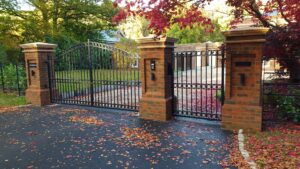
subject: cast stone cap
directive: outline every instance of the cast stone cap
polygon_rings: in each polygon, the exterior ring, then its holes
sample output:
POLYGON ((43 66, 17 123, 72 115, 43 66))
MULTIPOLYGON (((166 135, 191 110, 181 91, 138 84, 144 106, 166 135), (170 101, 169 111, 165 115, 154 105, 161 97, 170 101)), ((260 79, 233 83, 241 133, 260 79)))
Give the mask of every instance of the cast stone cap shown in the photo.
POLYGON ((53 49, 57 47, 57 45, 55 44, 46 43, 40 42, 37 42, 33 43, 22 44, 19 46, 23 49, 34 48, 42 48, 53 49))

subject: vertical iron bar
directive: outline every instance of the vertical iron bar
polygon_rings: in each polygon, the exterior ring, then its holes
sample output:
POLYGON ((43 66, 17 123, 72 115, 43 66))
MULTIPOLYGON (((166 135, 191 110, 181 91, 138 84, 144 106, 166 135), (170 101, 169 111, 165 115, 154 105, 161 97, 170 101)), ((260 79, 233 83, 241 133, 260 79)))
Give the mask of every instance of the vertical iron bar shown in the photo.
POLYGON ((76 72, 76 77, 75 81, 76 85, 76 91, 77 89, 76 94, 77 92, 76 100, 76 104, 79 104, 80 92, 80 83, 78 83, 80 75, 79 72, 80 74, 80 67, 79 62, 81 61, 80 58, 79 52, 77 50, 76 55, 76 61, 75 59, 76 68, 75 66, 76 72))
POLYGON ((125 108, 126 106, 126 102, 125 104, 126 98, 125 94, 126 96, 125 86, 126 72, 125 72, 126 70, 124 69, 125 65, 124 52, 122 52, 122 57, 121 55, 122 59, 122 69, 121 69, 123 74, 122 74, 121 78, 123 90, 123 96, 122 101, 123 99, 123 104, 122 108, 125 108))
POLYGON ((178 53, 176 53, 176 61, 177 63, 175 71, 176 69, 176 91, 177 101, 176 105, 177 103, 176 108, 176 114, 178 114, 179 110, 178 111, 179 107, 179 99, 182 97, 179 97, 179 78, 178 80, 179 76, 179 60, 178 53))
POLYGON ((196 83, 195 92, 196 96, 195 101, 196 99, 196 106, 195 104, 196 108, 195 107, 196 111, 195 109, 196 113, 197 117, 198 115, 198 76, 197 78, 198 74, 198 66, 197 68, 198 64, 198 53, 199 52, 195 51, 195 56, 196 60, 195 58, 196 62, 195 60, 196 64, 195 73, 196 83))
POLYGON ((68 94, 68 103, 71 103, 72 91, 71 82, 70 84, 71 74, 71 70, 72 72, 71 65, 71 57, 72 53, 70 54, 68 54, 68 71, 66 73, 67 78, 66 79, 66 83, 68 90, 67 88, 68 94))
POLYGON ((111 106, 116 107, 117 103, 116 105, 116 95, 117 97, 115 89, 116 87, 116 74, 115 69, 116 71, 116 65, 118 64, 117 60, 116 56, 117 58, 117 51, 115 51, 114 55, 112 56, 114 56, 113 60, 112 71, 112 77, 113 81, 112 85, 113 89, 113 99, 114 97, 113 101, 113 105, 111 106))
POLYGON ((94 90, 93 86, 94 88, 93 81, 93 68, 91 54, 90 44, 90 40, 88 38, 88 50, 89 66, 89 70, 90 86, 90 92, 91 96, 90 94, 91 100, 91 106, 94 106, 94 90))
POLYGON ((191 70, 190 74, 191 76, 190 77, 191 81, 190 79, 191 85, 191 90, 190 88, 191 92, 190 94, 191 98, 190 103, 191 109, 190 108, 191 112, 191 113, 194 117, 193 106, 193 75, 192 77, 193 73, 192 75, 193 69, 193 51, 191 51, 190 60, 190 72, 191 70))
POLYGON ((185 113, 186 115, 191 113, 188 113, 188 106, 189 108, 188 99, 188 52, 185 52, 185 69, 186 67, 185 76, 185 83, 186 81, 185 86, 185 91, 186 105, 186 110, 185 108, 186 113, 185 113))
POLYGON ((175 56, 174 58, 175 54, 174 56, 174 50, 171 55, 171 65, 169 65, 173 68, 170 68, 171 72, 170 71, 171 81, 171 90, 172 94, 171 92, 172 100, 172 106, 171 111, 172 109, 172 113, 173 115, 175 111, 174 108, 175 106, 174 97, 175 99, 174 94, 174 89, 175 91, 174 82, 174 72, 175 74, 174 70, 175 56))
POLYGON ((65 71, 68 69, 67 64, 67 60, 66 58, 67 54, 64 54, 63 57, 62 61, 63 63, 62 67, 60 67, 61 81, 62 89, 63 93, 63 97, 61 101, 63 103, 66 101, 67 97, 67 91, 68 93, 65 83, 65 71), (61 68, 64 67, 65 67, 65 69, 61 68))
POLYGON ((84 92, 85 89, 83 81, 84 76, 83 75, 83 71, 84 69, 82 65, 83 65, 85 61, 84 58, 83 50, 82 49, 83 47, 81 46, 79 50, 79 59, 80 61, 78 71, 79 69, 80 76, 79 81, 80 95, 78 99, 78 101, 81 105, 82 101, 82 99, 84 92))
POLYGON ((16 77, 17 77, 16 81, 17 85, 18 95, 21 96, 21 95, 20 91, 21 93, 20 89, 19 78, 19 71, 18 62, 17 60, 15 67, 16 65, 16 77))
POLYGON ((46 61, 47 66, 48 80, 49 87, 50 93, 49 91, 50 95, 50 100, 52 104, 52 82, 51 71, 51 67, 50 66, 51 60, 49 55, 47 55, 47 63, 46 61))
POLYGON ((2 86, 2 90, 4 93, 5 89, 4 78, 4 68, 2 67, 4 67, 2 63, 0 63, 1 79, 2 86))
POLYGON ((113 86, 112 88, 113 82, 112 74, 113 68, 112 69, 113 59, 113 55, 114 55, 113 51, 110 51, 111 55, 109 65, 109 75, 110 79, 109 86, 110 100, 110 106, 113 107, 114 107, 113 104, 113 86))
POLYGON ((126 70, 126 79, 127 77, 126 84, 126 89, 127 93, 126 100, 127 100, 126 104, 127 108, 131 109, 130 104, 130 92, 129 94, 130 87, 130 83, 131 83, 129 75, 130 71, 128 65, 129 63, 130 65, 130 54, 128 57, 128 54, 125 53, 125 55, 127 55, 126 60, 125 68, 126 70))
POLYGON ((140 73, 140 58, 139 55, 137 59, 138 59, 137 65, 138 64, 137 74, 138 84, 137 82, 138 86, 137 84, 138 90, 138 94, 137 98, 139 99, 137 101, 139 104, 140 100, 141 88, 140 73))
POLYGON ((211 63, 210 64, 211 69, 210 73, 211 75, 210 80, 211 84, 210 89, 211 94, 210 101, 211 102, 210 105, 210 118, 212 118, 213 110, 212 111, 213 107, 213 57, 215 56, 215 52, 213 49, 211 52, 210 50, 210 55, 209 55, 211 59, 210 60, 211 63))
POLYGON ((96 63, 97 67, 96 65, 95 78, 97 79, 95 79, 97 86, 98 89, 97 94, 96 101, 95 101, 98 107, 99 105, 99 96, 101 92, 101 85, 99 83, 99 61, 100 63, 99 58, 99 45, 98 48, 96 50, 95 58, 97 65, 96 63))
POLYGON ((215 99, 216 97, 215 102, 216 105, 215 110, 215 117, 218 118, 218 107, 219 109, 217 94, 218 96, 219 88, 218 75, 219 67, 218 62, 219 64, 218 58, 219 60, 219 52, 221 51, 217 50, 216 51, 216 64, 215 62, 216 66, 216 79, 215 84, 216 82, 215 87, 215 99))
POLYGON ((181 98, 182 96, 181 103, 181 112, 179 113, 183 114, 184 106, 183 108, 184 104, 184 99, 183 88, 184 90, 183 83, 183 78, 184 74, 183 76, 184 68, 184 56, 183 51, 180 56, 181 56, 181 62, 182 60, 181 64, 182 68, 181 66, 182 69, 180 82, 181 86, 181 98))
POLYGON ((130 84, 129 89, 130 87, 130 94, 129 98, 130 102, 130 108, 135 110, 134 106, 133 105, 133 89, 134 91, 133 85, 135 81, 135 78, 133 76, 133 64, 132 64, 135 59, 134 55, 130 55, 129 58, 129 69, 128 67, 129 75, 130 83, 128 83, 128 85, 130 84))
POLYGON ((225 74, 224 76, 225 62, 225 49, 223 45, 222 50, 222 63, 221 78, 222 76, 221 83, 221 101, 222 105, 224 104, 225 96, 224 82, 224 78, 225 74))
POLYGON ((203 100, 203 83, 202 76, 203 70, 203 66, 205 66, 203 63, 204 58, 203 60, 204 55, 203 53, 205 52, 201 51, 200 53, 201 57, 201 62, 200 77, 200 99, 201 107, 200 105, 201 111, 201 116, 203 116, 203 102, 202 104, 203 100))
POLYGON ((75 91, 74 86, 75 88, 73 81, 74 83, 75 71, 74 73, 74 69, 73 65, 74 66, 73 62, 74 58, 73 55, 75 54, 71 55, 70 56, 70 70, 69 75, 70 73, 69 78, 69 80, 68 80, 70 88, 71 88, 70 91, 71 89, 71 94, 70 103, 73 104, 75 103, 74 100, 75 91))
POLYGON ((206 64, 205 67, 205 75, 206 73, 205 77, 206 81, 205 79, 206 82, 205 87, 205 117, 207 117, 207 98, 208 92, 207 90, 208 86, 208 82, 207 78, 208 72, 207 73, 208 68, 207 68, 209 64, 207 62, 209 61, 208 58, 208 45, 206 42, 206 46, 205 59, 206 57, 205 61, 206 63, 204 64, 206 64))
POLYGON ((262 114, 263 112, 262 116, 263 114, 262 118, 264 119, 264 113, 266 109, 265 108, 265 104, 264 106, 265 102, 264 100, 265 90, 265 83, 264 85, 265 79, 265 62, 262 57, 262 67, 263 65, 262 72, 262 90, 261 88, 262 92, 261 90, 262 96, 260 97, 262 97, 261 101, 262 99, 262 114))
POLYGON ((106 94, 106 105, 109 107, 111 107, 109 99, 110 99, 109 94, 110 90, 109 89, 110 80, 109 82, 110 79, 109 74, 109 65, 111 57, 109 52, 110 52, 109 50, 105 49, 105 52, 107 55, 108 60, 106 61, 105 66, 105 72, 106 72, 105 74, 106 78, 105 76, 106 80, 105 82, 106 86, 105 84, 106 88, 106 92, 105 90, 106 94))
MULTIPOLYGON (((57 92, 54 92, 55 97, 52 99, 56 101, 54 102, 57 102, 59 95, 60 89, 59 91, 57 80, 57 76, 55 68, 56 64, 55 65, 56 58, 57 60, 60 58, 55 57, 54 59, 53 57, 51 61, 53 62, 49 63, 53 65, 52 66, 53 72, 52 70, 54 81, 54 86, 56 90, 57 88, 57 92)), ((56 54, 55 56, 57 56, 56 54)))
POLYGON ((100 62, 100 64, 99 68, 100 66, 99 70, 100 70, 99 74, 100 78, 99 80, 101 88, 100 97, 100 104, 102 108, 103 106, 103 90, 104 92, 103 87, 104 87, 103 82, 103 70, 104 72, 103 67, 103 63, 104 57, 103 52, 104 54, 103 49, 102 47, 100 50, 100 60, 99 58, 100 62))

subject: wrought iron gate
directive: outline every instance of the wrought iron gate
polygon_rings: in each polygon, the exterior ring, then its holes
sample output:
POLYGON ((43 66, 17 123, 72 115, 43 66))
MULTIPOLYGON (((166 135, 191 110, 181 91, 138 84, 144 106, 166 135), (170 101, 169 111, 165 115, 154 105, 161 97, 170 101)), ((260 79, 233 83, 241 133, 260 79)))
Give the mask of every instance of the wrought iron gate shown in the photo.
POLYGON ((174 53, 174 94, 177 99, 176 106, 175 115, 209 119, 214 120, 221 120, 221 107, 224 101, 224 86, 225 70, 225 66, 224 49, 220 50, 191 51, 177 52, 174 53))
POLYGON ((139 106, 139 101, 141 93, 140 89, 139 60, 139 56, 127 52, 116 48, 111 45, 88 41, 88 42, 79 44, 57 54, 53 60, 49 60, 48 64, 49 74, 49 82, 51 93, 51 101, 55 103, 83 105, 99 107, 125 109, 128 110, 138 110, 139 106))

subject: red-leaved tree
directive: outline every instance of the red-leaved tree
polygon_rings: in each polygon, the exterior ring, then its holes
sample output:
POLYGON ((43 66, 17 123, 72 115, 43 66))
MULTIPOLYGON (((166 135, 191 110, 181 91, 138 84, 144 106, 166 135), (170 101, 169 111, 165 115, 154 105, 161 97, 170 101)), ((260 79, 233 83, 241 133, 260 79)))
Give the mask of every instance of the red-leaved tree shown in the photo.
MULTIPOLYGON (((266 58, 274 58, 278 59, 282 66, 290 71, 292 81, 300 81, 300 18, 300 9, 299 0, 226 0, 226 5, 233 7, 231 12, 234 17, 231 23, 233 25, 243 21, 246 16, 251 16, 254 22, 258 25, 270 28, 267 38, 266 48, 265 52, 266 58)), ((114 17, 114 21, 118 22, 130 15, 138 15, 143 16, 150 21, 149 29, 157 35, 164 34, 169 27, 174 23, 179 23, 179 25, 183 27, 192 26, 195 24, 210 26, 209 32, 214 30, 210 19, 202 14, 201 9, 203 9, 204 5, 211 2, 213 0, 116 0, 115 2, 116 6, 123 6, 118 14, 114 17)))

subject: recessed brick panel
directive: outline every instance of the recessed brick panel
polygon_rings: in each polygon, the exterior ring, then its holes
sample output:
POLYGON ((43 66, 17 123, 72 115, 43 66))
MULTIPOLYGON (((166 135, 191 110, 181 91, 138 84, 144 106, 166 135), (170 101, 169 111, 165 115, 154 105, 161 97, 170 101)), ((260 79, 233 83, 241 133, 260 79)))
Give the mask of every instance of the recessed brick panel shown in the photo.
POLYGON ((252 28, 248 30, 240 30, 230 31, 225 33, 226 39, 226 72, 225 103, 222 108, 222 128, 229 130, 245 129, 247 131, 261 131, 262 123, 261 91, 261 79, 263 47, 265 39, 266 29, 257 28, 257 29, 252 28))

